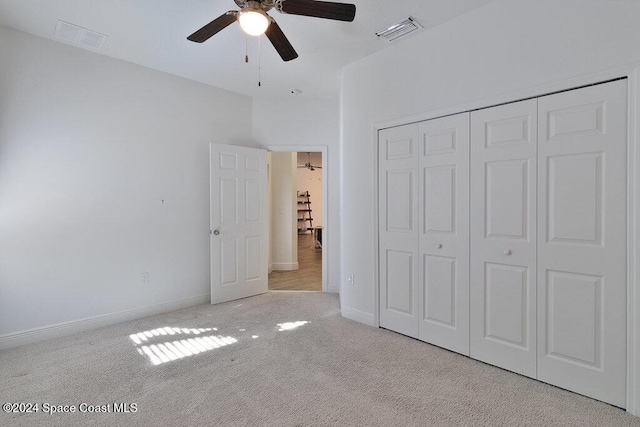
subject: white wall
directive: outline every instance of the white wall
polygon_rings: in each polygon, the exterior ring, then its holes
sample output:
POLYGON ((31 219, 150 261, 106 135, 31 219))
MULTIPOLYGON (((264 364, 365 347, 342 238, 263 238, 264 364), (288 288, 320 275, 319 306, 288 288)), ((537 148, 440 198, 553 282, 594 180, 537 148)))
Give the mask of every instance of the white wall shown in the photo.
POLYGON ((640 2, 631 1, 531 0, 498 0, 464 16, 421 34, 348 66, 344 71, 341 98, 342 207, 341 242, 342 256, 341 299, 343 315, 373 325, 375 313, 375 232, 375 127, 381 123, 419 117, 427 118, 430 112, 466 105, 531 88, 531 96, 538 95, 535 88, 633 63, 640 63, 640 26, 636 23, 640 13, 640 2), (354 285, 346 285, 346 277, 353 272, 354 285))
POLYGON ((271 199, 271 212, 270 216, 271 226, 270 247, 271 269, 277 271, 289 271, 298 269, 297 250, 297 209, 296 186, 296 153, 286 152, 274 152, 270 154, 271 199))
POLYGON ((177 301, 191 303, 209 300, 209 142, 251 145, 251 99, 65 45, 0 27, 0 230, 0 341, 27 330, 125 312, 134 315, 145 307, 170 307, 177 301), (151 283, 142 286, 139 281, 140 272, 149 272, 151 283))
POLYGON ((323 240, 328 243, 328 291, 337 290, 341 275, 340 270, 340 218, 341 214, 340 199, 341 191, 339 145, 339 102, 335 100, 317 100, 305 99, 304 94, 280 99, 253 100, 253 137, 266 147, 281 146, 295 147, 296 151, 309 151, 304 147, 321 146, 328 146, 327 159, 323 159, 323 168, 327 168, 328 183, 324 201, 327 205, 328 218, 323 218, 323 240))

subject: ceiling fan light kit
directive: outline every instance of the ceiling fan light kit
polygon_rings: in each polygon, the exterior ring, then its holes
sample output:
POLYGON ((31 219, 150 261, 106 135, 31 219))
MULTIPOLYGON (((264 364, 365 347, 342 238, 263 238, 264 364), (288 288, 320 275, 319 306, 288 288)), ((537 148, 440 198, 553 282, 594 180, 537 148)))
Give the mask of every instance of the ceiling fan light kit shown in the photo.
POLYGON ((249 35, 254 36, 259 36, 265 33, 270 23, 270 20, 268 16, 264 11, 260 9, 260 3, 256 1, 251 1, 249 7, 242 10, 238 15, 238 22, 243 31, 249 35))
POLYGON ((356 6, 352 4, 330 2, 310 0, 261 0, 257 1, 239 0, 234 0, 240 11, 233 10, 225 13, 186 38, 192 42, 202 43, 237 20, 243 31, 250 35, 257 36, 265 34, 283 60, 288 61, 295 59, 298 55, 274 19, 266 13, 273 8, 280 13, 336 20, 350 22, 355 19, 356 6))

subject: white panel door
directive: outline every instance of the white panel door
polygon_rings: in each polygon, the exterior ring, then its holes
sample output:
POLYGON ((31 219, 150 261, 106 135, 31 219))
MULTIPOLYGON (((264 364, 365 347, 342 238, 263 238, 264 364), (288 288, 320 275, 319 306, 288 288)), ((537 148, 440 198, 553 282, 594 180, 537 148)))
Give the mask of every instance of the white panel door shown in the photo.
POLYGON ((211 254, 211 304, 218 303, 268 292, 268 227, 267 204, 267 152, 263 150, 219 144, 210 144, 210 196, 211 234, 210 238, 211 254))
POLYGON ((539 98, 539 123, 538 276, 538 379, 622 407, 626 405, 626 194, 626 123, 627 81, 623 80, 539 98))
POLYGON ((419 252, 420 256, 419 283, 420 314, 419 339, 469 356, 469 139, 469 112, 419 123, 420 191, 419 252))
POLYGON ((536 272, 535 268, 536 246, 536 180, 537 100, 528 100, 477 111, 471 113, 471 160, 470 285, 470 355, 474 358, 531 377, 536 377, 536 302, 535 298, 536 272))
POLYGON ((419 296, 418 283, 419 276, 418 231, 419 212, 418 205, 418 152, 417 123, 405 126, 381 130, 379 134, 379 242, 380 326, 416 338, 418 337, 419 296))

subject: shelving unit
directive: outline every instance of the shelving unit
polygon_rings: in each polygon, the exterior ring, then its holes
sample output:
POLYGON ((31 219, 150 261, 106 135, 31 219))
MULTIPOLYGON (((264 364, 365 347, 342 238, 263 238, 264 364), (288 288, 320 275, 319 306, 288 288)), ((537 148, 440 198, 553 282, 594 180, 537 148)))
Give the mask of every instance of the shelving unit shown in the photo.
POLYGON ((311 215, 312 211, 311 206, 310 195, 308 191, 304 192, 298 192, 297 196, 298 198, 297 202, 298 204, 298 232, 306 232, 307 230, 312 231, 313 224, 312 223, 313 219, 311 215))

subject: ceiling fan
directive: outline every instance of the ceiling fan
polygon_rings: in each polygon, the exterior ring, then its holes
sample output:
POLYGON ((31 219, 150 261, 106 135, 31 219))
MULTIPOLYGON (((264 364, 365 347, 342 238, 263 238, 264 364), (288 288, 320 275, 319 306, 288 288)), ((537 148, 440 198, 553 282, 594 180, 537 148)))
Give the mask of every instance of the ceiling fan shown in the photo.
POLYGON ((323 168, 320 166, 316 166, 312 165, 311 160, 311 154, 312 153, 308 152, 308 161, 303 165, 298 165, 297 168, 306 168, 312 171, 314 171, 315 169, 319 169, 323 168))
POLYGON ((298 57, 297 53, 276 22, 277 21, 266 13, 273 8, 281 13, 329 19, 350 22, 355 19, 356 6, 352 4, 330 2, 310 0, 261 0, 257 1, 245 0, 233 0, 241 10, 232 10, 225 13, 186 38, 194 42, 202 43, 237 20, 242 28, 247 34, 257 36, 264 33, 284 61, 289 61, 298 57))

